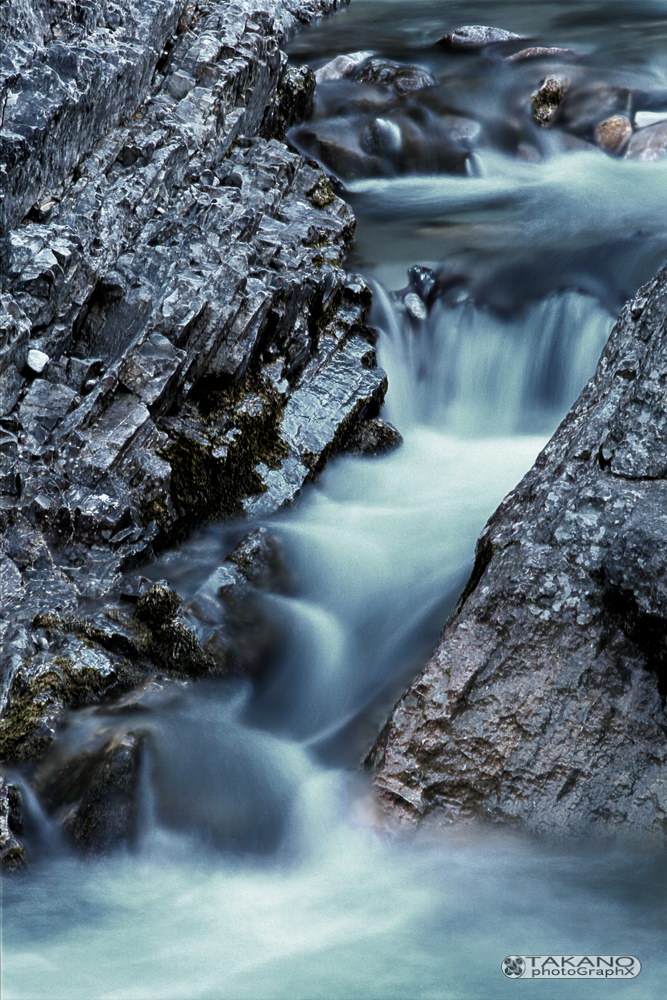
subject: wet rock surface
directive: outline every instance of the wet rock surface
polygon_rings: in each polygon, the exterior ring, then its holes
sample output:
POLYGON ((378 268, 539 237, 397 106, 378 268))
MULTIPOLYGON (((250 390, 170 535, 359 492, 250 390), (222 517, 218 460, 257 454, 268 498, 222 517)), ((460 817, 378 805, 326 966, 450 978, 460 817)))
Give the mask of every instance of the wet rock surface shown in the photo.
POLYGON ((0 872, 16 871, 26 866, 27 859, 25 849, 20 839, 23 829, 20 792, 17 786, 8 782, 0 776, 0 872))
POLYGON ((473 574, 429 664, 396 706, 370 756, 380 797, 390 815, 411 821, 426 818, 445 823, 473 818, 522 825, 540 834, 663 837, 667 828, 667 714, 667 614, 664 549, 667 461, 663 385, 666 375, 667 269, 663 271, 624 306, 595 374, 529 473, 494 513, 479 540, 473 574))
POLYGON ((66 837, 74 847, 88 854, 104 852, 123 845, 132 846, 136 835, 140 802, 140 769, 143 738, 141 733, 130 732, 113 735, 95 749, 76 753, 68 757, 51 760, 36 773, 35 786, 48 813, 57 820, 66 837))
POLYGON ((499 44, 521 40, 525 37, 502 28, 482 25, 465 25, 454 29, 446 35, 439 43, 441 45, 450 46, 455 49, 474 50, 482 48, 488 45, 499 44))
MULTIPOLYGON (((341 264, 354 229, 354 217, 318 169, 284 144, 284 130, 309 112, 315 79, 309 68, 290 69, 279 46, 302 24, 345 5, 341 0, 240 0, 232 4, 162 0, 140 10, 130 3, 63 11, 48 0, 21 0, 0 10, 0 410, 0 496, 2 599, 0 679, 3 693, 0 745, 6 760, 28 761, 49 750, 68 709, 127 691, 152 671, 198 676, 227 671, 225 657, 203 650, 203 624, 172 596, 130 587, 136 610, 117 601, 130 569, 207 519, 272 512, 291 501, 362 421, 377 417, 386 386, 365 321, 371 294, 361 280, 346 274, 341 264)), ((81 806, 71 828, 74 841, 88 848, 95 836, 77 832, 88 807, 81 806)))

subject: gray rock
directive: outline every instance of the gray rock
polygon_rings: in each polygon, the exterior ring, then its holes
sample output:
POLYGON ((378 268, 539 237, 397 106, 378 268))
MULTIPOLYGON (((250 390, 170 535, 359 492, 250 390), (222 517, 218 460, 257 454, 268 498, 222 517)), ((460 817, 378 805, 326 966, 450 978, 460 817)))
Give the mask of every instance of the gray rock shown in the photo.
POLYGON ((663 840, 667 826, 667 712, 667 607, 664 535, 667 525, 667 414, 662 386, 667 365, 667 348, 662 334, 667 317, 667 269, 663 271, 626 305, 605 349, 596 372, 530 472, 494 513, 480 538, 472 576, 430 662, 396 706, 371 755, 380 797, 392 816, 448 823, 472 818, 523 826, 542 835, 641 836, 663 840))
POLYGON ((3 246, 3 289, 0 316, 0 402, 5 416, 6 460, 0 471, 0 508, 23 523, 27 547, 48 549, 51 567, 27 579, 21 605, 3 609, 26 620, 43 610, 75 610, 79 596, 101 597, 116 584, 125 564, 151 554, 154 543, 180 536, 198 520, 242 512, 246 500, 268 490, 258 469, 270 468, 275 505, 295 496, 295 461, 277 437, 284 405, 329 327, 339 329, 336 352, 350 355, 348 387, 337 382, 339 361, 322 374, 321 388, 343 420, 369 402, 353 394, 383 383, 383 374, 355 376, 359 362, 342 329, 364 338, 361 308, 350 310, 342 260, 353 229, 352 215, 319 173, 273 137, 308 105, 308 71, 291 72, 277 46, 299 23, 341 6, 338 0, 244 0, 232 9, 216 3, 179 21, 180 7, 163 2, 143 14, 122 3, 117 18, 83 19, 52 38, 49 5, 24 1, 2 11, 8 44, 3 65, 11 92, 11 136, 6 113, 2 140, 30 151, 30 162, 16 159, 4 185, 6 221, 12 225, 3 246), (188 441, 205 442, 207 483, 222 487, 214 504, 199 501, 197 468, 199 452, 184 456, 188 441), (31 386, 21 381, 34 327, 40 327, 40 348, 51 360, 31 386), (268 384, 259 408, 250 402, 261 372, 278 363, 283 377, 268 384), (220 405, 213 431, 204 401, 219 388, 220 405), (106 85, 122 53, 124 78, 121 89, 106 85), (68 128, 61 147, 57 143, 59 114, 68 128), (25 215, 26 202, 39 203, 40 213, 25 215), (44 212, 46 188, 58 192, 44 212), (60 607, 43 606, 51 592, 60 607), (60 83, 50 87, 57 65, 60 83))
POLYGON ((664 159, 667 155, 667 120, 639 130, 632 135, 626 149, 625 158, 647 162, 664 159))
POLYGON ((362 51, 348 54, 341 54, 317 69, 315 76, 318 84, 334 81, 350 77, 358 66, 364 63, 375 54, 370 51, 362 51))
POLYGON ((372 56, 355 65, 350 72, 345 74, 349 78, 360 83, 365 83, 378 87, 388 88, 398 95, 408 94, 434 86, 436 81, 432 74, 422 66, 411 64, 403 64, 375 56, 372 56))
POLYGON ((505 57, 507 62, 524 62, 530 60, 543 60, 568 61, 580 57, 580 53, 573 49, 557 47, 531 46, 505 57))
POLYGON ((461 49, 479 49, 491 44, 506 43, 522 39, 526 37, 500 28, 480 25, 465 25, 454 29, 442 38, 439 44, 461 49))

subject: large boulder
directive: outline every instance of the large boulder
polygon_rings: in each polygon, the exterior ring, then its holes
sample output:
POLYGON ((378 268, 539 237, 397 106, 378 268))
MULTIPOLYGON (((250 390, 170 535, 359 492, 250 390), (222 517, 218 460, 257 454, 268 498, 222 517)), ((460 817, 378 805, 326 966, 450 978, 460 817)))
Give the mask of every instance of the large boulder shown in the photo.
POLYGON ((548 835, 596 834, 607 838, 618 833, 661 839, 667 830, 667 557, 664 541, 667 528, 667 410, 664 387, 667 376, 667 268, 625 305, 594 375, 532 469, 491 518, 479 539, 473 573, 433 656, 423 672, 397 704, 370 755, 380 798, 392 816, 448 822, 472 818, 517 825, 548 835))

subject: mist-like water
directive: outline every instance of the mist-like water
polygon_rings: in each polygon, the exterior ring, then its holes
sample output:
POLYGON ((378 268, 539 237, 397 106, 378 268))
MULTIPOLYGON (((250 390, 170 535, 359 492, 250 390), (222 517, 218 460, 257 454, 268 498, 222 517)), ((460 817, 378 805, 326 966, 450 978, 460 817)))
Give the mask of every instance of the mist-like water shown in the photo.
MULTIPOLYGON (((378 353, 390 386, 383 415, 402 431, 403 445, 385 457, 339 457, 292 509, 265 522, 280 544, 294 587, 261 599, 276 638, 262 680, 168 685, 145 695, 140 723, 147 746, 138 847, 105 860, 83 861, 70 854, 33 797, 28 802, 35 867, 4 882, 2 996, 10 1000, 473 1000, 510 997, 523 987, 500 974, 506 954, 635 954, 644 970, 631 982, 537 984, 531 989, 567 999, 591 995, 648 1000, 664 996, 665 856, 642 846, 540 845, 518 835, 471 828, 388 834, 375 811, 369 779, 357 768, 395 700, 426 659, 470 569, 476 537, 497 503, 519 480, 594 369, 622 288, 649 276, 665 247, 667 187, 664 164, 629 164, 594 154, 554 152, 531 164, 487 147, 467 177, 424 174, 360 180, 347 185, 360 221, 355 258, 374 283, 373 323, 379 330, 378 353), (466 278, 416 320, 385 289, 406 283, 405 268, 416 263, 459 268, 466 278)), ((354 0, 349 12, 301 36, 295 50, 317 61, 362 44, 406 60, 427 61, 446 80, 454 73, 441 59, 414 51, 455 24, 478 21, 532 33, 548 44, 586 44, 601 64, 627 64, 629 73, 661 83, 663 72, 663 3, 517 3, 354 0)), ((213 526, 161 561, 153 572, 169 577, 184 598, 193 595, 225 553, 225 529, 213 526)), ((138 722, 136 714, 74 711, 62 739, 63 748, 89 746, 138 722)), ((488 66, 479 61, 479 81, 486 86, 488 66)))

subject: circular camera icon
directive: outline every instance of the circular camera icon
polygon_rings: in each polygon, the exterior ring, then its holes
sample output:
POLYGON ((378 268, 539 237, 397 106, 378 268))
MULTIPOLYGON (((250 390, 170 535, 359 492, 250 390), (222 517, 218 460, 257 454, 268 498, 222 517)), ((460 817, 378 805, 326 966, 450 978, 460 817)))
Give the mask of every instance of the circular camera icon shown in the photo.
POLYGON ((519 978, 523 976, 526 968, 524 959, 519 956, 507 956, 502 963, 502 971, 504 975, 510 978, 519 978))

